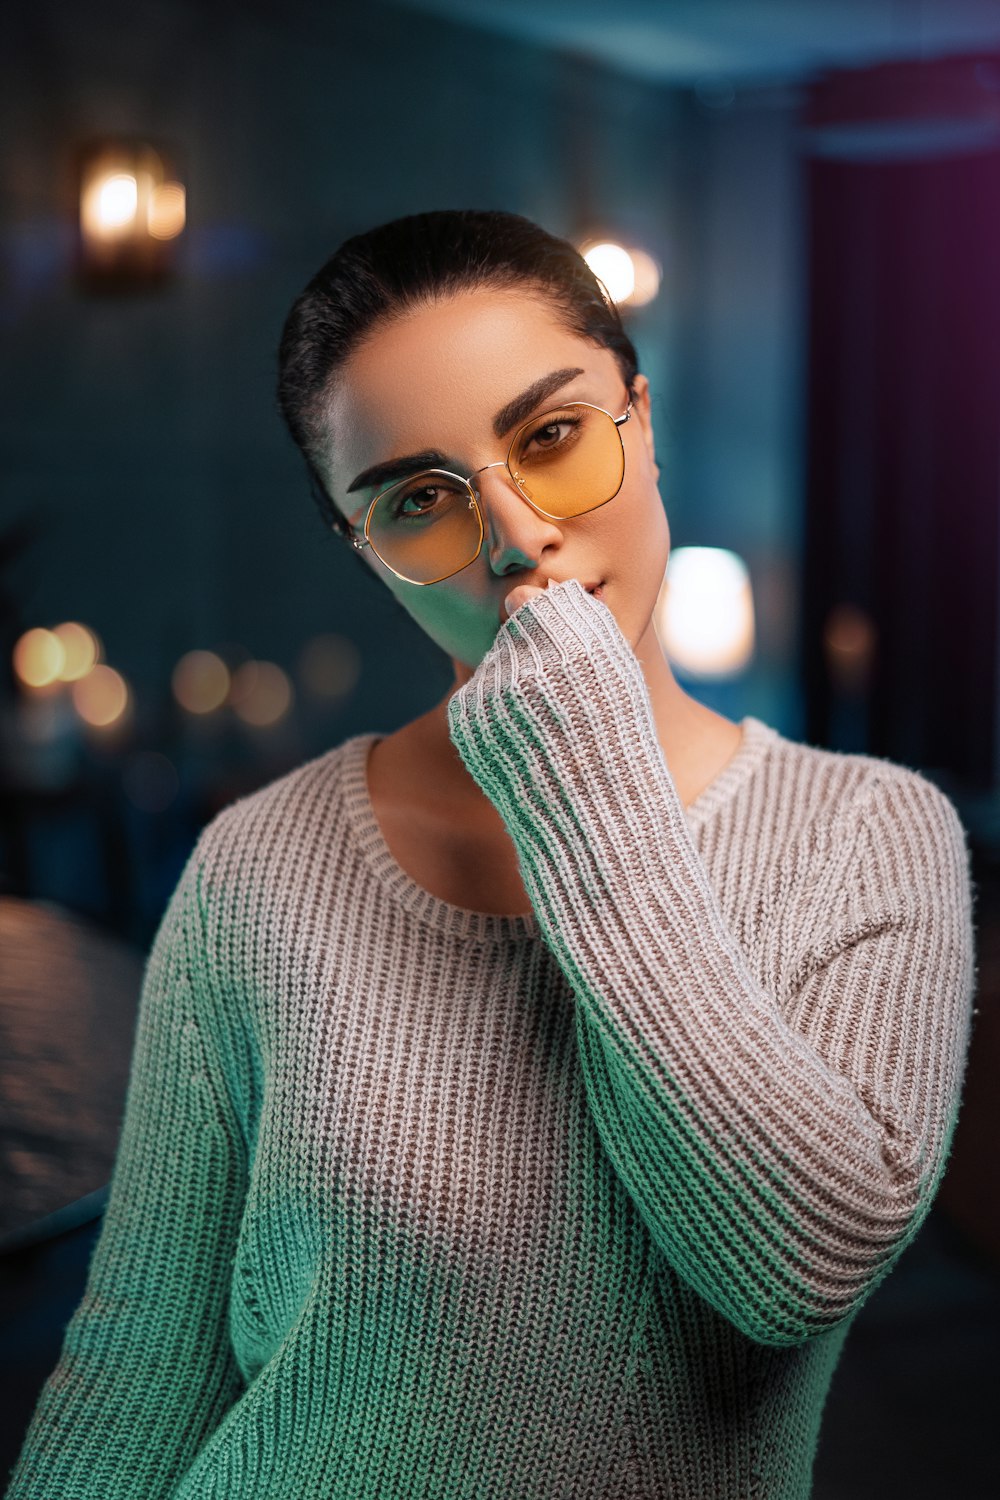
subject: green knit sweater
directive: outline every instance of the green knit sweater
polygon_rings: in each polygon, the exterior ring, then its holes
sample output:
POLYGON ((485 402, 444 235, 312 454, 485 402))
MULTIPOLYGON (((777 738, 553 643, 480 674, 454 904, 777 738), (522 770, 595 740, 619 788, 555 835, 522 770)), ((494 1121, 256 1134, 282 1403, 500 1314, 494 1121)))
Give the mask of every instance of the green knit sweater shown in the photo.
POLYGON ((86 1289, 37 1406, 8 1500, 483 1500, 804 1500, 825 1396, 850 1320, 923 1221, 941 1176, 960 1100, 974 977, 971 885, 964 831, 950 800, 921 774, 884 760, 799 745, 750 716, 737 755, 687 809, 682 806, 661 751, 641 668, 608 608, 571 579, 518 609, 448 710, 452 740, 514 839, 533 915, 490 915, 449 904, 417 885, 390 854, 368 796, 364 764, 375 734, 358 735, 225 809, 202 833, 161 923, 146 969, 119 1154, 86 1289))

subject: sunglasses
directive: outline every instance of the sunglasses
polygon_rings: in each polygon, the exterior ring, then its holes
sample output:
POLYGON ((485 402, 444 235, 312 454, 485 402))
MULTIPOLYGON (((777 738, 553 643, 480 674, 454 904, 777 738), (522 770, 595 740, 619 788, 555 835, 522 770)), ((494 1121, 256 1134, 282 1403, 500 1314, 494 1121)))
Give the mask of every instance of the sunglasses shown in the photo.
POLYGON ((589 402, 569 402, 532 419, 516 430, 505 457, 464 477, 443 469, 427 468, 391 485, 372 498, 359 532, 353 525, 346 533, 359 552, 369 545, 377 557, 399 578, 421 586, 440 582, 465 568, 478 557, 486 534, 480 502, 472 481, 489 468, 504 467, 521 496, 540 514, 556 521, 584 515, 606 504, 617 495, 623 482, 625 461, 621 427, 631 418, 633 399, 619 418, 589 402))

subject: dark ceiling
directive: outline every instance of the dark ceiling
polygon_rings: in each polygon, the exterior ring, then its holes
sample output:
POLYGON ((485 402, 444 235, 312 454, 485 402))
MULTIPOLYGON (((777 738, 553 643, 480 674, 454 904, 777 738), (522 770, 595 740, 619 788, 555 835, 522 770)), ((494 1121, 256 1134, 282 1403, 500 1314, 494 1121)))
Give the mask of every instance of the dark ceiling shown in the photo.
POLYGON ((832 68, 856 67, 888 61, 1000 50, 1000 0, 568 0, 395 0, 399 4, 495 32, 578 53, 644 79, 688 87, 704 83, 761 84, 800 80, 832 68))

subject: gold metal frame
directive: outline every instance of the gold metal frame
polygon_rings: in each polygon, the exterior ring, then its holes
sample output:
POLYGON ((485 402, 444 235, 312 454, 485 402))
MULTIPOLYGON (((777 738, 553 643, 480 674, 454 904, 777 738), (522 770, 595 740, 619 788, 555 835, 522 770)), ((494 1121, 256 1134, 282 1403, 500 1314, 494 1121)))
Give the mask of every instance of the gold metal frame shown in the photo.
POLYGON ((546 416, 574 407, 586 407, 600 412, 611 420, 618 434, 623 459, 622 476, 613 494, 597 504, 577 513, 581 515, 588 514, 610 502, 618 493, 624 480, 624 449, 620 429, 631 417, 633 402, 631 398, 623 415, 617 418, 605 409, 588 402, 570 402, 530 419, 518 427, 511 440, 505 459, 483 466, 466 477, 441 469, 417 470, 410 480, 424 474, 446 477, 465 486, 469 493, 469 507, 475 511, 480 531, 479 541, 473 554, 465 564, 433 580, 413 580, 390 566, 370 541, 369 528, 374 508, 384 494, 407 480, 398 480, 381 490, 369 504, 363 525, 364 540, 359 540, 356 527, 348 523, 351 544, 359 553, 368 545, 387 569, 402 580, 418 586, 428 586, 453 576, 475 561, 481 551, 485 530, 479 501, 471 482, 479 474, 493 467, 505 467, 519 493, 536 512, 550 519, 563 520, 576 518, 555 516, 544 510, 525 493, 517 474, 510 466, 510 457, 519 438, 526 428, 544 424, 546 416))

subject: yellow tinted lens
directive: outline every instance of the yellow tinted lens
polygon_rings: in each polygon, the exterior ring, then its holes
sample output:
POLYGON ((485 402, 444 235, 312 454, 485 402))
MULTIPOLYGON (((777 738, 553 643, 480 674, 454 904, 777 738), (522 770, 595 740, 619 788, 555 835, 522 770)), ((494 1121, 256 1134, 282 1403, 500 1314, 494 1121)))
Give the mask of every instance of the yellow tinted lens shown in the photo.
POLYGON ((375 551, 387 565, 414 583, 427 583, 449 576, 473 560, 481 540, 480 526, 467 489, 452 476, 436 471, 429 471, 411 477, 387 490, 379 498, 372 513, 368 534, 375 551))
POLYGON ((609 414, 588 405, 570 404, 533 420, 522 428, 515 437, 509 461, 513 476, 527 497, 549 515, 561 517, 576 516, 607 502, 620 490, 624 472, 624 453, 617 427, 609 414))

